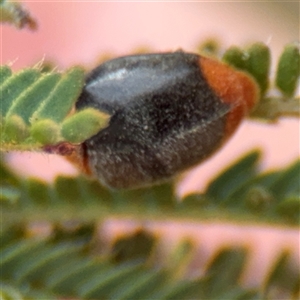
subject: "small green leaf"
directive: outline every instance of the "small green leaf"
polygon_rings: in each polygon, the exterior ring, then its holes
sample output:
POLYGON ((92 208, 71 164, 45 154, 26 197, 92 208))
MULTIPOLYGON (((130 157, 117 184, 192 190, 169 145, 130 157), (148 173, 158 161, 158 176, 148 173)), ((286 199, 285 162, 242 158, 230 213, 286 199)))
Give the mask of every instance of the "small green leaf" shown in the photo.
POLYGON ((255 43, 248 48, 246 52, 247 58, 245 62, 245 70, 249 72, 256 80, 259 86, 261 91, 261 95, 264 95, 268 87, 269 83, 269 72, 271 61, 269 48, 263 43, 255 43))
POLYGON ((261 95, 264 95, 268 87, 269 83, 269 71, 271 62, 270 61, 270 50, 265 44, 261 43, 255 43, 245 50, 241 50, 241 49, 235 46, 229 48, 225 53, 223 57, 223 61, 241 70, 248 72, 255 79, 259 86, 261 91, 261 95))
POLYGON ((16 99, 32 84, 37 80, 40 74, 37 69, 24 69, 18 73, 13 75, 1 85, 0 90, 0 115, 5 116, 7 112, 16 99))
POLYGON ((9 116, 11 117, 6 118, 3 132, 1 133, 5 136, 1 136, 5 141, 13 143, 19 143, 25 140, 29 135, 29 131, 24 121, 21 117, 16 115, 9 116))
POLYGON ((65 117, 71 110, 75 101, 76 101, 82 89, 84 80, 84 72, 82 68, 78 67, 73 67, 64 74, 62 78, 57 84, 50 94, 43 102, 38 109, 32 116, 31 121, 33 123, 43 119, 50 119, 58 123, 62 121, 65 117))
POLYGON ((94 135, 107 125, 108 121, 108 116, 101 112, 95 109, 89 108, 81 111, 68 118, 62 123, 62 127, 61 131, 62 135, 67 141, 75 143, 79 143, 94 135))
MULTIPOLYGON (((239 188, 241 184, 245 183, 247 181, 255 175, 258 161, 260 154, 258 151, 255 151, 250 153, 241 159, 226 170, 210 184, 207 190, 206 195, 212 198, 216 201, 220 201, 225 200, 229 197, 239 188)), ((237 198, 236 201, 240 201, 237 198)))
POLYGON ((243 50, 242 51, 239 47, 233 46, 232 45, 224 54, 222 60, 230 65, 234 66, 235 68, 244 70, 245 69, 246 61, 246 56, 243 50))
POLYGON ((205 295, 210 296, 216 295, 225 291, 231 287, 234 287, 239 279, 244 268, 245 263, 247 255, 247 250, 242 248, 238 249, 224 249, 219 252, 208 267, 207 274, 204 286, 205 295))
POLYGON ((10 77, 12 73, 10 68, 7 66, 0 66, 0 86, 10 77))
POLYGON ((281 55, 277 68, 276 78, 275 82, 277 87, 281 90, 283 94, 289 97, 293 96, 296 90, 299 79, 300 73, 300 58, 299 45, 294 44, 290 44, 285 47, 283 52, 281 55))
POLYGON ((15 100, 7 113, 7 117, 8 116, 15 114, 22 116, 23 120, 28 124, 30 123, 30 118, 34 112, 45 98, 47 98, 49 94, 56 84, 60 78, 60 74, 55 74, 49 74, 43 75, 33 84, 18 97, 15 100))
POLYGON ((55 121, 48 119, 38 121, 31 126, 31 134, 34 139, 38 142, 44 145, 48 145, 55 144, 61 141, 60 130, 60 126, 55 121))

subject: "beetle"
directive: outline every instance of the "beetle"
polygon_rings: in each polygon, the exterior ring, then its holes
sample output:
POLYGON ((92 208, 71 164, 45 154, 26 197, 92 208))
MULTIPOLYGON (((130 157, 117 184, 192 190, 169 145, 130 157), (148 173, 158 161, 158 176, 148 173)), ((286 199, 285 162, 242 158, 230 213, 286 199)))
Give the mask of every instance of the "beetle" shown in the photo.
POLYGON ((80 145, 80 160, 86 172, 93 175, 105 185, 112 188, 123 189, 137 188, 165 181, 205 160, 223 145, 234 132, 243 119, 255 105, 259 93, 256 82, 245 73, 236 70, 212 58, 182 51, 146 54, 125 56, 110 60, 97 67, 87 75, 85 85, 76 105, 76 110, 92 107, 110 115, 109 125, 80 145))

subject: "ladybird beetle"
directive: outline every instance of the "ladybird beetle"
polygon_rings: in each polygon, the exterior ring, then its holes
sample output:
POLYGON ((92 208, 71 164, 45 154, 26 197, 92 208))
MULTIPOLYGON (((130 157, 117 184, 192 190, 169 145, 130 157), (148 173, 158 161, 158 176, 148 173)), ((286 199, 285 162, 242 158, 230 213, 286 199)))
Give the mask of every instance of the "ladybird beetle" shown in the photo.
POLYGON ((114 188, 135 188, 157 183, 167 180, 199 163, 214 153, 233 133, 241 121, 255 104, 258 97, 258 89, 256 84, 249 76, 213 59, 194 54, 179 51, 170 53, 134 55, 113 59, 102 64, 88 74, 84 88, 76 104, 77 111, 89 107, 98 109, 110 115, 110 120, 108 126, 82 144, 80 152, 82 162, 87 172, 92 174, 105 185, 114 188))

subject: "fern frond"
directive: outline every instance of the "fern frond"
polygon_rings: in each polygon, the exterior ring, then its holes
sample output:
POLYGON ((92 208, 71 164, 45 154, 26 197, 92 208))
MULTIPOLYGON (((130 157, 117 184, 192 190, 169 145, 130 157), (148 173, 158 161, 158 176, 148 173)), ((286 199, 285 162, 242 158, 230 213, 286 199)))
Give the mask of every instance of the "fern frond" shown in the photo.
POLYGON ((287 168, 269 173, 260 174, 258 166, 259 152, 252 152, 241 159, 222 173, 219 177, 212 181, 204 194, 192 194, 179 201, 174 193, 173 184, 165 184, 149 188, 127 191, 110 191, 103 187, 97 182, 82 176, 74 177, 59 176, 52 186, 35 178, 23 179, 10 172, 2 162, 1 169, 2 173, 1 184, 1 203, 3 222, 6 226, 17 220, 31 221, 38 220, 46 220, 51 221, 66 220, 75 218, 84 221, 100 220, 110 215, 125 217, 129 217, 133 219, 161 219, 196 220, 201 221, 205 219, 244 222, 256 222, 268 224, 279 224, 283 226, 294 226, 299 224, 299 215, 295 209, 299 203, 299 190, 300 160, 296 162, 287 168))
MULTIPOLYGON (((20 227, 16 226, 0 234, 0 266, 3 271, 0 275, 2 293, 14 294, 18 293, 27 296, 35 292, 53 295, 51 299, 66 297, 73 297, 81 299, 197 299, 209 299, 213 300, 222 299, 226 296, 232 299, 268 299, 269 295, 274 295, 274 289, 282 295, 289 296, 295 296, 299 291, 299 272, 291 263, 290 256, 285 253, 279 261, 275 262, 270 270, 265 284, 255 289, 246 289, 239 280, 245 268, 249 250, 242 248, 227 248, 221 249, 213 255, 204 272, 198 271, 193 273, 202 274, 190 278, 187 274, 193 256, 190 255, 192 248, 179 245, 176 255, 171 255, 172 259, 160 264, 154 263, 151 259, 154 253, 149 253, 145 260, 141 260, 138 255, 125 260, 115 261, 112 247, 110 253, 95 255, 93 249, 87 250, 87 245, 91 243, 77 244, 78 238, 74 233, 66 240, 59 240, 53 239, 51 234, 48 238, 42 237, 26 237, 26 229, 20 234, 20 227), (283 270, 289 280, 287 285, 283 286, 277 275, 283 270), (182 252, 182 248, 188 250, 182 252), (186 255, 190 259, 185 259, 186 255)), ((131 244, 131 248, 140 243, 131 244)), ((93 241, 89 237, 88 241, 93 241)))

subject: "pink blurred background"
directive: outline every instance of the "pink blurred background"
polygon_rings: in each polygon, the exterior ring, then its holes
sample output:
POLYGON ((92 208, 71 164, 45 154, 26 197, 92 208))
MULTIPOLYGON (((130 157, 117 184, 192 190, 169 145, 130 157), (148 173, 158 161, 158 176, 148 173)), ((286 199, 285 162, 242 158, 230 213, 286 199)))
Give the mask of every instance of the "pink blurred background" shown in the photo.
MULTIPOLYGON (((285 44, 299 40, 299 2, 184 2, 170 3, 166 2, 138 3, 115 2, 33 1, 23 1, 39 23, 39 28, 35 33, 27 30, 18 31, 8 26, 1 26, 1 64, 8 63, 16 70, 36 63, 42 59, 57 61, 58 69, 64 69, 74 64, 84 65, 87 69, 91 69, 102 54, 110 53, 114 56, 129 54, 135 49, 144 46, 150 47, 154 51, 163 51, 181 49, 188 51, 195 51, 198 44, 209 37, 216 37, 222 42, 225 48, 233 44, 243 46, 255 41, 262 41, 270 46, 273 58, 272 71, 273 77, 275 63, 285 44)), ((262 169, 266 170, 283 166, 290 163, 299 157, 299 119, 283 119, 275 124, 269 124, 250 121, 245 121, 230 142, 213 157, 187 174, 177 190, 180 195, 197 190, 203 190, 211 177, 236 158, 248 151, 255 148, 263 149, 262 169)), ((211 245, 225 243, 231 240, 234 244, 242 237, 250 240, 257 251, 250 273, 255 274, 255 270, 263 261, 268 264, 267 258, 273 257, 279 242, 286 247, 292 248, 296 258, 299 254, 299 230, 254 227, 213 224, 207 229, 205 224, 197 229, 190 224, 177 224, 174 236, 180 236, 183 226, 187 226, 185 231, 192 230, 202 244, 203 239, 207 243, 204 250, 210 251, 211 245)), ((21 174, 38 176, 51 181, 58 172, 74 174, 75 170, 62 159, 44 154, 25 153, 9 155, 8 159, 12 166, 21 174)), ((115 230, 115 222, 107 224, 107 230, 115 230)), ((260 280, 257 276, 250 276, 250 282, 256 283, 260 280)), ((174 228, 175 224, 169 224, 169 229, 174 228)))

